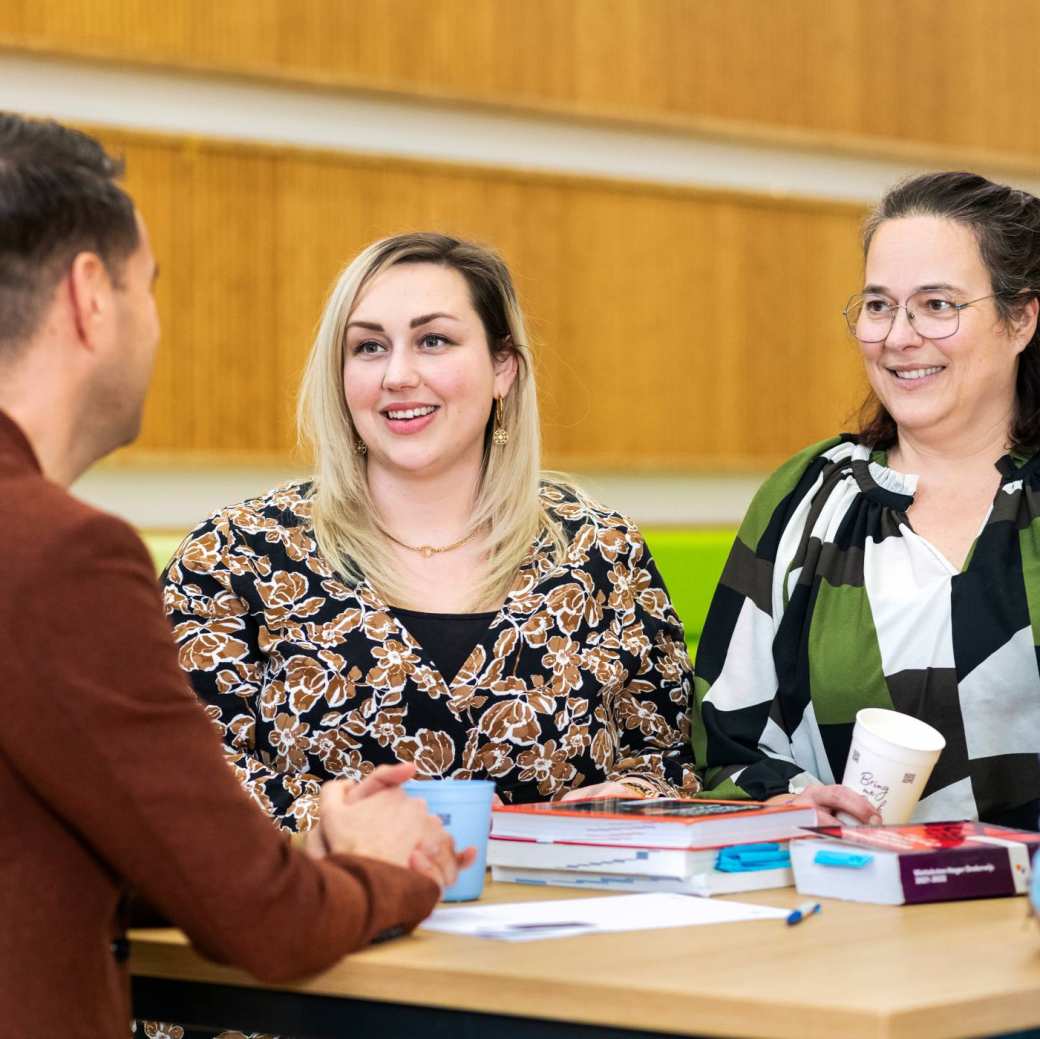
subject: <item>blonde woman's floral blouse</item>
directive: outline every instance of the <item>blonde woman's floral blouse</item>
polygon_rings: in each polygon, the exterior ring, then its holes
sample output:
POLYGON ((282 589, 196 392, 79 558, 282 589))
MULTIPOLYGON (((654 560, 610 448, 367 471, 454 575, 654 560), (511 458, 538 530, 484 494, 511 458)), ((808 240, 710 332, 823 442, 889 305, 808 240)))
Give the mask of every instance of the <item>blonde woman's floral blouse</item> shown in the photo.
POLYGON ((217 513, 186 537, 164 575, 164 600, 179 648, 180 661, 225 741, 229 759, 252 796, 288 828, 305 830, 312 820, 318 783, 331 777, 358 778, 382 762, 415 761, 420 776, 493 779, 503 800, 520 803, 556 797, 573 788, 610 780, 623 781, 651 795, 694 794, 698 788, 688 738, 691 669, 680 624, 643 538, 631 523, 561 485, 543 484, 541 498, 570 538, 564 562, 553 564, 546 539, 536 540, 505 601, 454 679, 447 684, 423 649, 367 581, 351 588, 324 562, 313 539, 307 484, 291 484, 217 513))

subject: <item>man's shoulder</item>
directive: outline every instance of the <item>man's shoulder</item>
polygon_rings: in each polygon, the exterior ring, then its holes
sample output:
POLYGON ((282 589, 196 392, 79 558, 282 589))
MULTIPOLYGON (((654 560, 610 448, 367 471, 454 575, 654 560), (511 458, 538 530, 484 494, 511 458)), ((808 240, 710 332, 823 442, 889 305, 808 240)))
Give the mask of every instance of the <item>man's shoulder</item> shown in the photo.
POLYGON ((0 528, 5 532, 0 541, 0 554, 7 575, 41 574, 49 570, 65 570, 77 561, 102 558, 123 557, 131 563, 149 565, 147 551, 134 529, 119 517, 105 512, 76 497, 67 490, 38 474, 26 474, 0 482, 0 528))

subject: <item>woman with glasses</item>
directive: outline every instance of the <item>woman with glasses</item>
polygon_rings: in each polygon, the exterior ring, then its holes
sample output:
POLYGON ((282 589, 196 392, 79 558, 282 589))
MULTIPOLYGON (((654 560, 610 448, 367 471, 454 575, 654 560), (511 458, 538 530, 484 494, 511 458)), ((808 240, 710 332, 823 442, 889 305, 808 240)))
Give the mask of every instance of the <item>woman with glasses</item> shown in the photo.
POLYGON ((939 173, 914 178, 891 190, 865 224, 865 285, 844 309, 872 390, 859 431, 810 446, 779 469, 759 491, 741 527, 711 608, 697 654, 693 746, 707 786, 720 795, 814 802, 825 822, 841 811, 863 822, 878 821, 869 802, 841 785, 856 711, 867 706, 895 709, 921 719, 942 731, 947 743, 915 813, 915 820, 973 818, 1036 829, 1040 794, 1040 649, 1040 337, 1036 331, 1040 277, 1040 199, 967 173, 939 173))

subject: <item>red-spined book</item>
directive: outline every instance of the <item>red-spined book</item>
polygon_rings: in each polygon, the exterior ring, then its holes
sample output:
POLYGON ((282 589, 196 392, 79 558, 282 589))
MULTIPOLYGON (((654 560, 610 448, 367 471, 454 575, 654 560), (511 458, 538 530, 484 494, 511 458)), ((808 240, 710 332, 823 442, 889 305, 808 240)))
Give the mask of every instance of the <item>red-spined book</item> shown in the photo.
POLYGON ((607 798, 582 801, 550 802, 494 808, 491 837, 546 843, 561 843, 654 849, 716 848, 725 845, 788 840, 816 822, 815 808, 808 806, 768 805, 759 802, 679 799, 669 798, 638 800, 607 798))
POLYGON ((977 822, 958 821, 869 827, 825 826, 808 829, 818 836, 791 843, 791 854, 796 886, 803 894, 882 904, 907 904, 1016 895, 1027 891, 1032 857, 1040 846, 1040 834, 977 822))

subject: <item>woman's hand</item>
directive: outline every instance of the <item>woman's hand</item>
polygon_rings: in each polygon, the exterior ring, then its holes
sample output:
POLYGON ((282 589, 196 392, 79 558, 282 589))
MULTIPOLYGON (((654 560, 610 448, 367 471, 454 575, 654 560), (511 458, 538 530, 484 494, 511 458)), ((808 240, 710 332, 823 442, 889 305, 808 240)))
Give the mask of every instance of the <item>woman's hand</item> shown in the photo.
POLYGON ((605 782, 585 787, 580 787, 572 790, 565 794, 560 800, 567 801, 606 798, 611 797, 633 799, 642 799, 644 796, 643 792, 620 782, 605 782))
POLYGON ((767 799, 767 803, 777 804, 808 805, 814 806, 817 811, 819 825, 843 825, 842 821, 836 817, 836 813, 844 813, 853 818, 857 823, 871 825, 880 825, 882 820, 875 807, 863 796, 840 784, 810 786, 798 795, 783 794, 767 799))

